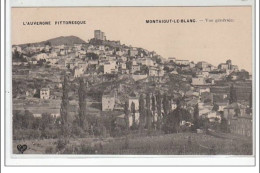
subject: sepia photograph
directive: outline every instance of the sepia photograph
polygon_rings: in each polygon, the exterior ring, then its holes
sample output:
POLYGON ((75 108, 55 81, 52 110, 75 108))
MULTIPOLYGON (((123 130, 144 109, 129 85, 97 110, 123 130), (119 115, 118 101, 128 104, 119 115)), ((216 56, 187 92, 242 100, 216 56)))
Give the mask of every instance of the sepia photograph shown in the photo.
POLYGON ((184 7, 172 7, 97 7, 11 8, 11 84, 11 131, 12 155, 133 155, 204 156, 223 155, 232 156, 254 156, 254 125, 255 121, 254 106, 254 88, 253 30, 252 6, 184 7))

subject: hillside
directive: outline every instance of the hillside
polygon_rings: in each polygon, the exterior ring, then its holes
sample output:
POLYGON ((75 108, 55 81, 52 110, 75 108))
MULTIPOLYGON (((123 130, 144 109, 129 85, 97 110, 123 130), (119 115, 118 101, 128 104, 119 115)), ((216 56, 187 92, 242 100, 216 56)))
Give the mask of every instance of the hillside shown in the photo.
POLYGON ((86 42, 78 37, 74 36, 62 36, 55 38, 40 42, 24 44, 18 45, 22 47, 29 45, 28 44, 36 46, 43 46, 47 44, 48 43, 50 43, 50 45, 55 46, 60 45, 64 45, 73 46, 75 44, 85 44, 86 42))

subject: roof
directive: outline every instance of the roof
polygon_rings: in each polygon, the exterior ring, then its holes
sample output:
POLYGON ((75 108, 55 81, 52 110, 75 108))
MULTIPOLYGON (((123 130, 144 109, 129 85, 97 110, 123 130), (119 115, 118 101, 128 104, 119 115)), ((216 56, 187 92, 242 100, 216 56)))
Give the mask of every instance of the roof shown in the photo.
POLYGON ((195 105, 199 102, 198 101, 197 99, 193 99, 189 101, 186 103, 189 105, 195 105))
POLYGON ((46 90, 46 91, 51 89, 47 88, 43 88, 40 90, 46 90))
POLYGON ((102 98, 110 98, 114 97, 114 93, 113 92, 111 93, 104 94, 103 93, 102 98))

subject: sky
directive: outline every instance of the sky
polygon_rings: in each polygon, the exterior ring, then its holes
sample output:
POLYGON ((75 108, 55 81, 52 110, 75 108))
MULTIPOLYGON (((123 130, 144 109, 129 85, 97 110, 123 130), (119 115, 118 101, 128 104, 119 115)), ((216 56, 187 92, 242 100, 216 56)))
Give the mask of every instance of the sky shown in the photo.
POLYGON ((178 59, 185 59, 196 62, 201 61, 206 61, 216 66, 220 63, 224 63, 227 59, 231 59, 233 64, 239 66, 239 69, 245 69, 251 73, 252 69, 252 11, 251 7, 88 7, 58 8, 12 8, 11 16, 11 36, 12 44, 18 44, 38 42, 61 36, 67 36, 74 35, 86 41, 94 37, 94 30, 99 29, 104 32, 108 40, 120 40, 122 44, 131 45, 134 47, 141 47, 150 51, 155 51, 164 58, 175 57, 178 59), (197 23, 162 23, 148 24, 144 21, 150 19, 195 19, 197 23), (54 21, 70 21, 68 20, 79 21, 86 20, 86 25, 54 25, 54 21), (23 25, 23 22, 30 22, 32 21, 51 21, 52 25, 39 26, 33 26, 23 25), (233 22, 215 22, 216 19, 232 19, 233 22), (205 19, 213 19, 213 22, 206 22, 205 19))

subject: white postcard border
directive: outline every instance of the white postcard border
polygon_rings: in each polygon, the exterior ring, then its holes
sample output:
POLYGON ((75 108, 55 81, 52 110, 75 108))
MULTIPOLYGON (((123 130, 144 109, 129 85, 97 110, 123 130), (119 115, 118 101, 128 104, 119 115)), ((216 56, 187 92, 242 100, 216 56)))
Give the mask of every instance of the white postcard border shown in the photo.
MULTIPOLYGON (((11 95, 12 91, 11 80, 11 68, 6 68, 11 66, 11 48, 10 37, 11 39, 10 7, 34 7, 51 6, 70 6, 147 6, 201 6, 200 1, 185 1, 185 3, 178 0, 172 1, 170 2, 165 0, 160 2, 156 0, 151 3, 146 0, 141 2, 135 0, 133 1, 127 1, 123 4, 116 0, 110 1, 109 3, 104 0, 100 1, 84 1, 80 0, 76 5, 69 0, 61 1, 49 1, 51 0, 43 1, 37 1, 25 0, 23 1, 15 0, 11 2, 7 0, 6 17, 6 44, 5 75, 6 80, 5 87, 5 140, 5 153, 6 159, 5 165, 12 166, 46 165, 53 166, 64 165, 62 166, 71 165, 78 166, 83 165, 87 166, 96 165, 141 165, 180 166, 192 166, 201 165, 208 166, 212 165, 219 166, 221 165, 226 166, 251 166, 255 165, 255 156, 211 156, 207 157, 203 156, 196 157, 182 156, 140 156, 98 156, 100 155, 89 156, 47 155, 38 156, 26 155, 28 156, 17 157, 10 152, 12 148, 9 146, 12 146, 11 137, 12 136, 9 129, 11 128, 11 115, 12 105, 11 95)), ((203 2, 203 6, 216 5, 222 6, 227 5, 253 5, 254 8, 254 1, 251 0, 247 1, 240 1, 234 0, 228 1, 223 0, 219 1, 203 2)), ((253 52, 253 61, 255 65, 253 68, 254 86, 253 86, 255 93, 259 85, 259 68, 256 67, 260 61, 254 57, 260 57, 255 55, 255 41, 253 40, 254 49, 253 52)), ((259 109, 255 103, 259 103, 258 94, 255 94, 254 101, 254 115, 259 115, 259 109)), ((259 132, 259 116, 254 116, 255 120, 253 133, 259 132)), ((259 146, 259 135, 255 134, 255 140, 258 144, 254 146, 254 153, 259 153, 257 146, 259 146)), ((253 28, 253 38, 255 34, 254 27, 253 28)), ((251 14, 254 16, 254 9, 251 14)))

